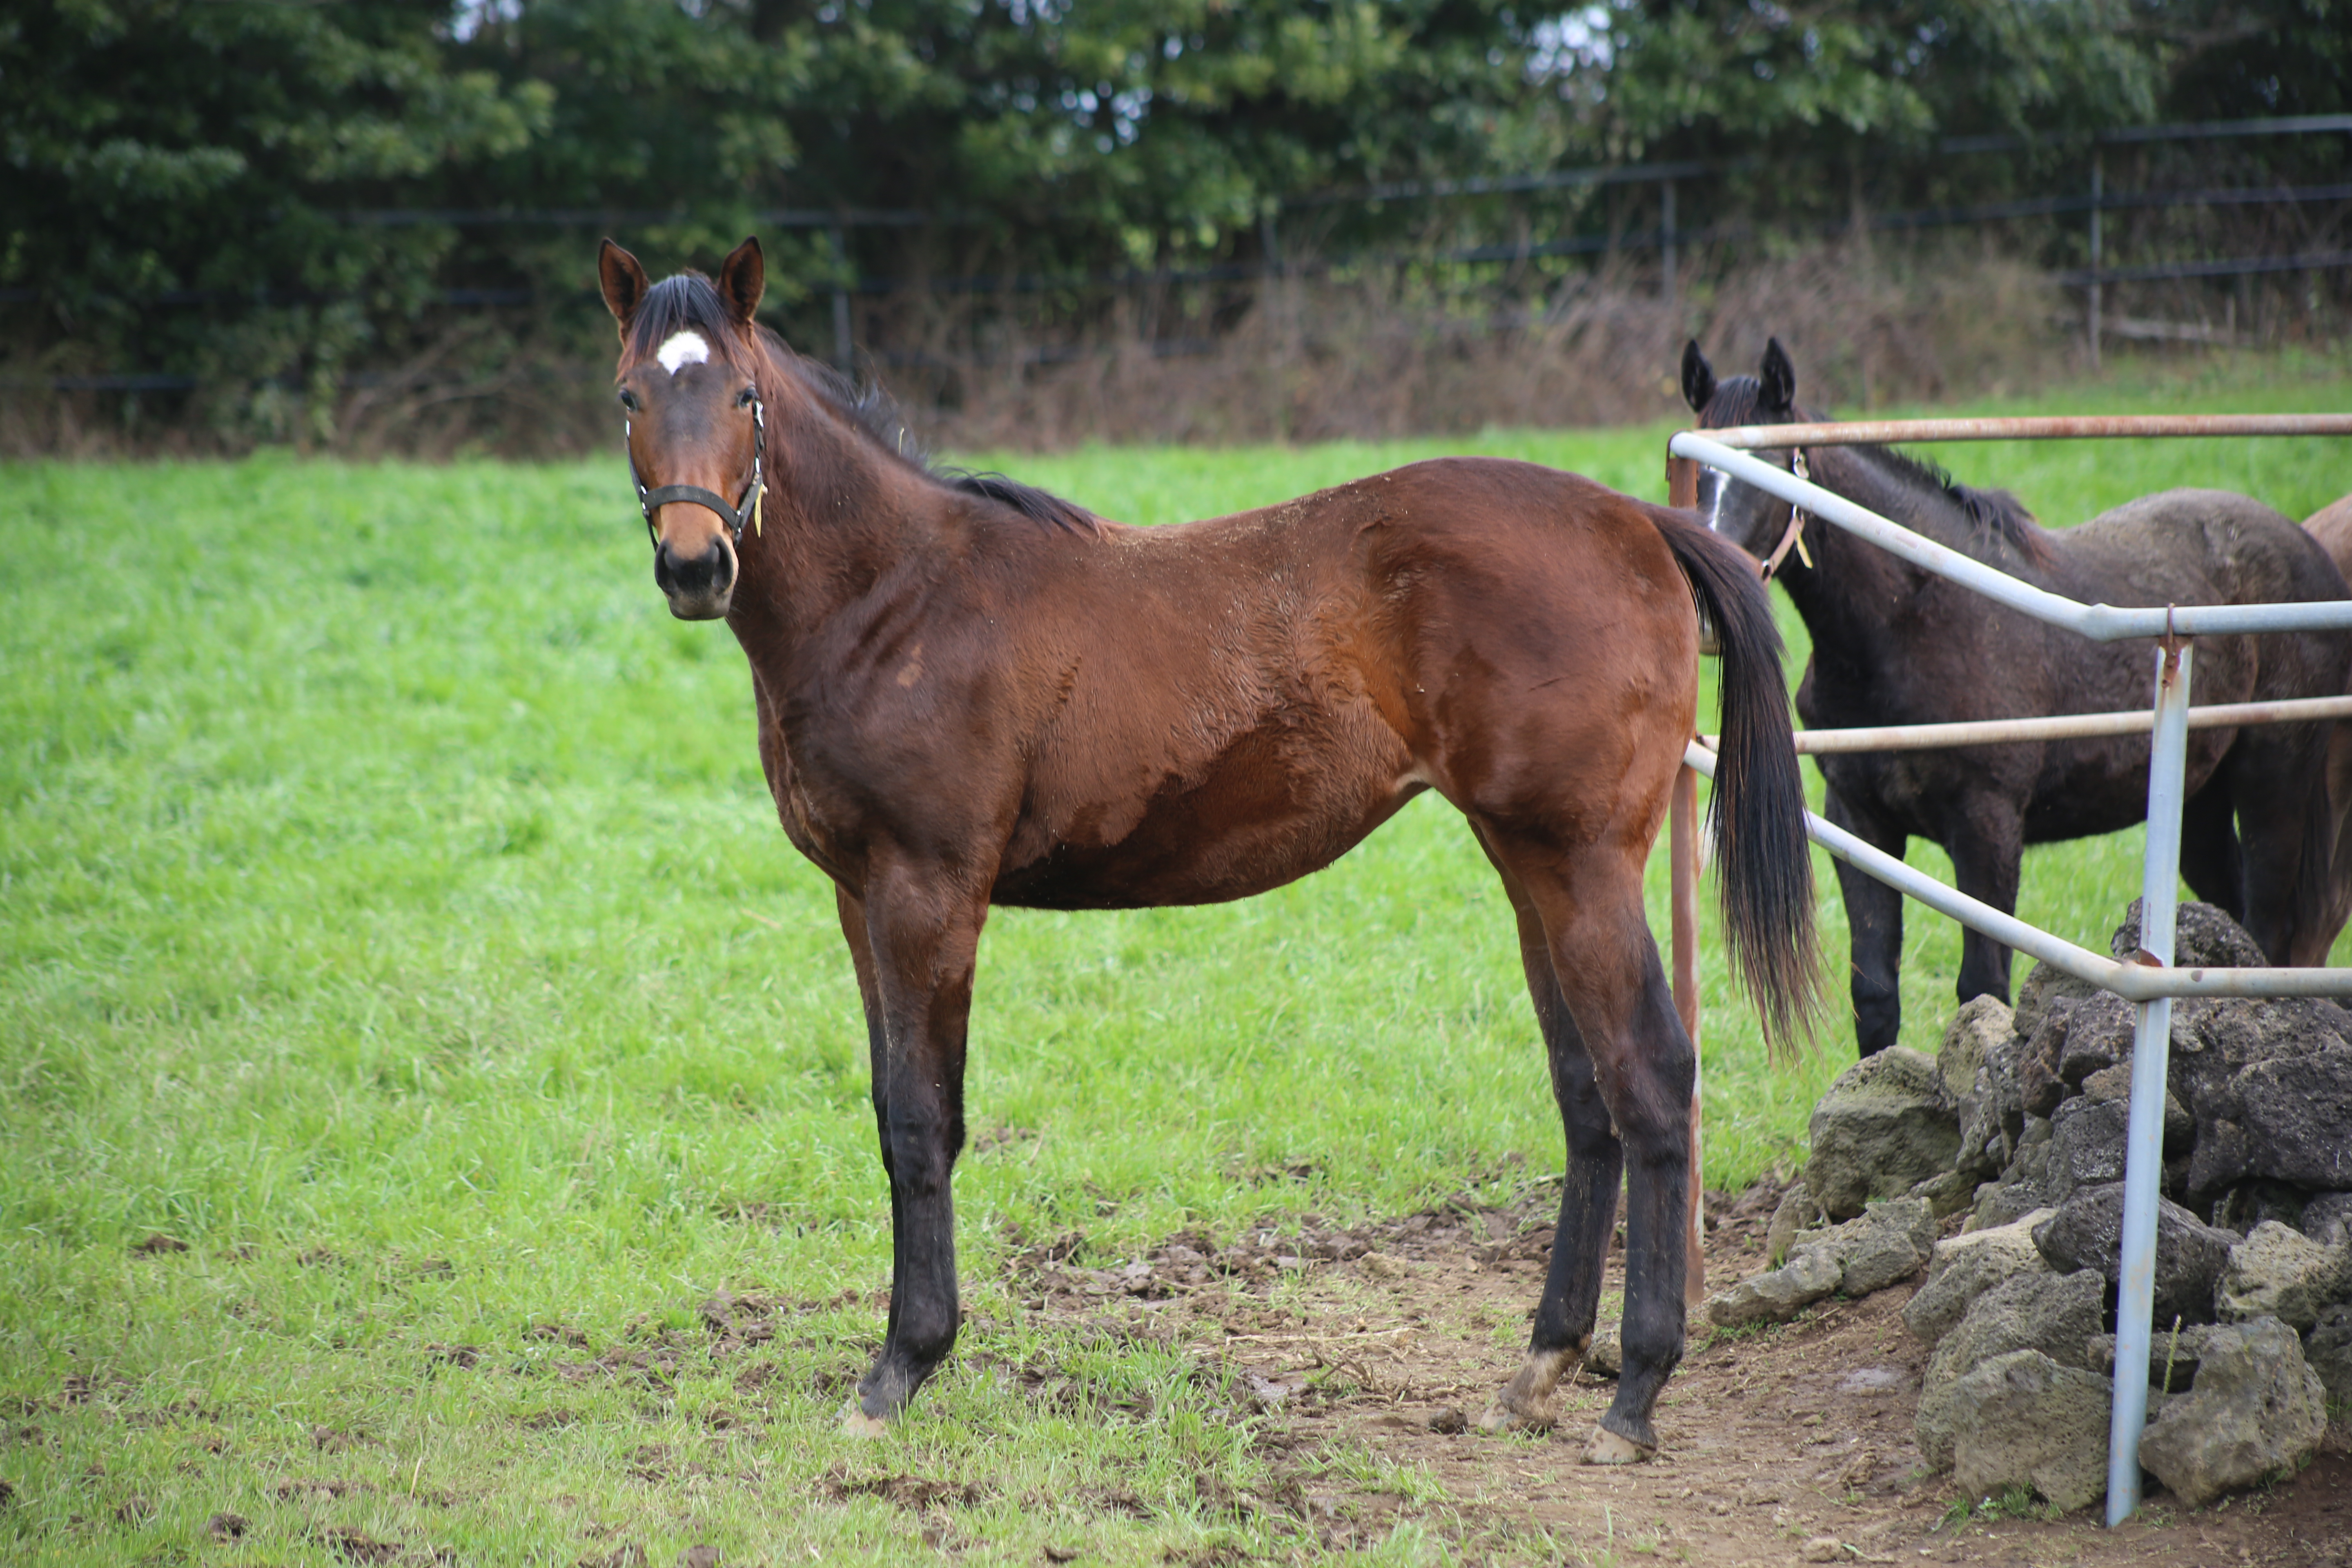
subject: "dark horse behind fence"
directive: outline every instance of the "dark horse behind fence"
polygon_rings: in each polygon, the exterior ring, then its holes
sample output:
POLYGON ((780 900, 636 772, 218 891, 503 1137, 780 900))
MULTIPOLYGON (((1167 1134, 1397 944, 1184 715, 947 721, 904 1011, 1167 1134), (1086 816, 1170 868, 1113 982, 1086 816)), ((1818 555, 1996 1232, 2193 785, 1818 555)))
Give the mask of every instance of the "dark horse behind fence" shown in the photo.
POLYGON ((1675 1015, 1643 913, 1643 874, 1695 716, 1699 604, 1723 641, 1725 762, 1714 808, 1732 951, 1778 1039, 1812 1005, 1812 899, 1779 643, 1751 564, 1690 518, 1537 466, 1472 458, 1423 463, 1257 511, 1181 527, 1126 528, 1000 476, 943 474, 906 455, 894 422, 752 321, 764 285, 761 249, 747 239, 712 280, 688 272, 653 285, 629 253, 605 242, 599 273, 623 339, 616 385, 659 584, 680 618, 726 618, 751 663, 761 757, 786 836, 832 879, 868 1026, 874 1112, 892 1201, 894 1266, 886 1339, 845 1422, 863 1433, 898 1413, 950 1350, 960 1325, 950 1174, 964 1136, 962 1082, 977 942, 991 903, 1097 910, 1227 900, 1276 887, 1333 861, 1420 791, 1433 788, 1464 812, 1508 893, 1570 1148, 1559 1236, 1525 1363, 1487 1414, 1497 1427, 1548 1421, 1553 1385, 1590 1342, 1622 1169, 1631 1169, 1622 1379, 1590 1457, 1622 1461, 1653 1448, 1652 1405, 1682 1351, 1692 1047, 1675 1015))
MULTIPOLYGON (((1814 641, 1797 705, 1809 728, 1871 727, 2139 709, 2153 701, 2151 642, 2097 643, 2013 611, 1810 516, 1777 574, 1814 641)), ((2330 600, 2346 596, 2345 583, 2321 549, 2290 520, 2242 495, 2185 489, 2141 498, 2072 529, 2044 531, 2009 493, 1958 485, 1937 468, 1877 446, 1822 446, 1804 451, 1812 482, 2018 578, 2082 602, 2127 606, 2330 600)), ((1830 819, 1899 859, 1913 835, 1945 847, 1961 892, 2013 913, 2023 845, 2108 833, 2145 818, 2150 745, 2145 735, 1820 757, 1830 819)), ((2238 918, 2277 964, 2318 965, 2345 917, 2325 896, 2332 829, 2324 779, 2328 721, 2190 731, 2179 868, 2196 894, 2238 918)), ((2209 704, 2334 696, 2345 691, 2352 634, 2305 632, 2198 639, 2190 700, 2209 704)), ((1852 935, 1852 994, 1859 1047, 1865 1056, 1896 1041, 1902 900, 1895 890, 1840 862, 1837 868, 1852 935)), ((1718 381, 1695 342, 1683 355, 1683 391, 1706 428, 1814 420, 1794 402, 1795 371, 1774 339, 1757 375, 1718 381)), ((1762 560, 1789 535, 1790 504, 1710 469, 1702 469, 1698 510, 1715 531, 1762 560)), ((2009 949, 1972 931, 1965 933, 1958 997, 2009 996, 2009 949)), ((1786 449, 1755 454, 1787 469, 1794 459, 1786 449)))

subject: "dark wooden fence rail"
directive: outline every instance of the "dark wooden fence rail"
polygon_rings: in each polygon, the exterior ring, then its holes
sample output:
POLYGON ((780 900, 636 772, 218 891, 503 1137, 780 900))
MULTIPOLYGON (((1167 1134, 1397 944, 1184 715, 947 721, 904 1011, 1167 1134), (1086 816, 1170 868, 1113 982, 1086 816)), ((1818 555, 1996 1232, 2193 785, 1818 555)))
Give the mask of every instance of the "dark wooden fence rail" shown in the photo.
MULTIPOLYGON (((848 237, 858 229, 948 226, 978 221, 976 215, 948 210, 774 208, 750 215, 762 227, 825 231, 833 268, 821 286, 830 296, 835 362, 848 369, 857 355, 850 300, 919 289, 936 294, 1032 293, 1052 289, 1229 282, 1390 263, 1489 264, 1570 256, 1655 253, 1668 298, 1677 288, 1685 247, 1738 243, 1765 231, 1743 222, 1677 226, 1678 187, 1756 167, 1752 158, 1593 166, 1454 180, 1394 182, 1306 193, 1286 198, 1262 226, 1259 259, 1190 268, 969 275, 908 279, 858 275, 848 263, 848 237), (1432 251, 1360 251, 1288 262, 1281 246, 1281 216, 1348 204, 1433 201, 1612 185, 1657 186, 1656 219, 1647 227, 1518 243, 1500 242, 1432 251)), ((2352 184, 2139 191, 2109 191, 2104 176, 2106 148, 2161 142, 2352 133, 2352 113, 2124 128, 2075 141, 2088 164, 2079 191, 1978 205, 1869 213, 1859 226, 1881 232, 1985 226, 2023 218, 2085 216, 2089 266, 2058 271, 2059 281, 2084 291, 2085 341, 2095 364, 2116 323, 2103 316, 2106 284, 2341 269, 2352 266, 2352 249, 2248 255, 2120 266, 2108 264, 2103 219, 2107 213, 2201 207, 2326 205, 2352 203, 2352 184)), ((609 231, 681 219, 677 211, 393 209, 349 211, 342 221, 363 226, 552 226, 609 231)), ((193 375, 131 372, 0 378, 0 385, 66 391, 181 391, 199 384, 193 375)), ((340 297, 320 292, 264 290, 174 290, 146 297, 142 304, 173 306, 246 301, 268 305, 327 303, 340 297)), ((456 309, 512 307, 559 298, 541 289, 457 288, 435 292, 432 303, 456 309)), ((1944 139, 1936 149, 1942 158, 2024 151, 2049 144, 2005 135, 1944 139)), ((2198 336, 2201 333, 2125 322, 2122 335, 2198 336)), ((37 302, 40 289, 0 288, 0 305, 37 302)), ((1853 221, 1812 225, 1810 233, 1829 236, 1853 231, 1853 221)), ((1187 342, 1160 346, 1180 354, 1209 346, 1187 342)), ((345 378, 345 385, 365 386, 379 379, 364 373, 345 378)), ((1039 348, 1031 356, 1050 362, 1055 352, 1039 348)), ((1807 232, 1776 225, 1774 234, 1807 232)))

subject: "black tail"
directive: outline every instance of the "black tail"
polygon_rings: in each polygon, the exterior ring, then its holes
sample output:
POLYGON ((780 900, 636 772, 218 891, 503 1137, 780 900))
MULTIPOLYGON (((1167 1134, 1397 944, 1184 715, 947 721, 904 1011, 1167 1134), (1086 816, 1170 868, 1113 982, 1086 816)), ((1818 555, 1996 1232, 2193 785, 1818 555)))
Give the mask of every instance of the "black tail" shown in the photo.
POLYGON ((1681 512, 1653 507, 1650 514, 1680 564, 1720 647, 1721 747, 1710 809, 1725 925, 1734 973, 1759 1008, 1769 1049, 1776 1054, 1813 1033, 1822 998, 1813 879, 1804 819, 1805 803, 1781 662, 1783 646, 1753 560, 1681 512))

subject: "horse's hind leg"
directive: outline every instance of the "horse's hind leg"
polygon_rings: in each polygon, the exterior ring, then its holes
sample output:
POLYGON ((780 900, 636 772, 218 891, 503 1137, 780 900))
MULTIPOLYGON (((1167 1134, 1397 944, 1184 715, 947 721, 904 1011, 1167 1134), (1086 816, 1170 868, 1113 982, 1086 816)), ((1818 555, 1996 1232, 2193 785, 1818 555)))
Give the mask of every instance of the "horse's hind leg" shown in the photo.
POLYGON ((1684 1351, 1690 1103, 1696 1056, 1676 1015, 1642 903, 1641 858, 1628 850, 1601 846, 1568 851, 1515 844, 1489 831, 1487 841, 1541 921, 1552 979, 1572 1026, 1558 1033, 1554 1058, 1568 1067, 1562 1107, 1571 1142, 1570 1186, 1562 1205, 1591 1230, 1555 1237, 1553 1270, 1523 1376, 1556 1378, 1569 1349, 1591 1330, 1587 1280, 1597 1286, 1617 1163, 1607 1144, 1621 1139, 1628 1182, 1625 1307, 1621 1328, 1622 1363, 1616 1395, 1586 1454, 1587 1460, 1625 1463, 1656 1449, 1652 1407, 1684 1351), (1581 1097, 1582 1070, 1570 1042, 1580 1044, 1596 1095, 1617 1136, 1606 1142, 1590 1135, 1598 1117, 1581 1097), (1610 1173, 1599 1194, 1576 1187, 1580 1167, 1587 1183, 1610 1173))
POLYGON ((2199 900, 2220 908, 2233 920, 2243 921, 2246 914, 2243 858, 2234 819, 2234 806, 2225 783, 2217 776, 2183 803, 2179 871, 2199 900))
POLYGON ((1552 1393, 1560 1378, 1570 1373, 1590 1350, 1609 1239, 1613 1229, 1622 1151, 1594 1079, 1591 1060, 1559 985, 1541 920, 1507 871, 1503 876, 1517 913, 1524 969, 1547 1050, 1550 1076, 1566 1136, 1566 1174, 1545 1287, 1535 1316, 1527 1361, 1480 1420, 1489 1431, 1544 1427, 1553 1424, 1552 1393))

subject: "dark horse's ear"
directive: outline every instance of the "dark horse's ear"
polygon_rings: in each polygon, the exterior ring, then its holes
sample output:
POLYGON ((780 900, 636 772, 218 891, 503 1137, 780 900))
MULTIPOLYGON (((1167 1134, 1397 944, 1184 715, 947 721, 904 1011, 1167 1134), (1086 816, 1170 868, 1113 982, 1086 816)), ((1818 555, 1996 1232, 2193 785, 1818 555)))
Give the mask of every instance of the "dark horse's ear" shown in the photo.
POLYGON ((762 249, 755 237, 746 238, 721 264, 719 280, 719 291, 736 322, 750 325, 764 291, 764 264, 762 249))
POLYGON ((1776 337, 1769 340, 1760 367, 1760 406, 1777 410, 1793 408, 1796 379, 1793 364, 1776 337))
POLYGON ((618 324, 625 340, 632 320, 646 297, 650 285, 644 269, 633 255, 608 237, 603 240, 597 263, 604 300, 618 324))
POLYGON ((1717 384, 1714 371, 1694 338, 1687 342, 1681 362, 1681 384, 1685 400, 1694 411, 1702 411, 1714 395, 1717 384))

